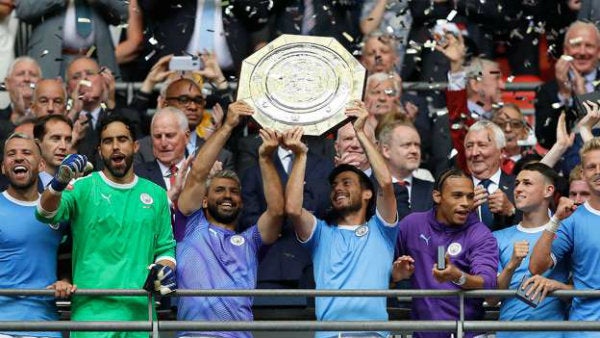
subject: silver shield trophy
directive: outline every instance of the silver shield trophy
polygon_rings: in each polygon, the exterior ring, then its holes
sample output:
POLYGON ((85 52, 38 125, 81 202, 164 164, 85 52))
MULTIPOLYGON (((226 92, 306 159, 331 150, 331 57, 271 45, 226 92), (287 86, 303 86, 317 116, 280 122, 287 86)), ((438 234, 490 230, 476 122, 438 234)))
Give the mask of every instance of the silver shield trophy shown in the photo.
POLYGON ((344 112, 348 102, 362 99, 366 70, 335 38, 293 35, 282 35, 243 61, 238 87, 237 100, 243 100, 255 109, 254 118, 261 126, 281 131, 300 125, 304 130, 304 135, 320 136, 346 119, 344 112))

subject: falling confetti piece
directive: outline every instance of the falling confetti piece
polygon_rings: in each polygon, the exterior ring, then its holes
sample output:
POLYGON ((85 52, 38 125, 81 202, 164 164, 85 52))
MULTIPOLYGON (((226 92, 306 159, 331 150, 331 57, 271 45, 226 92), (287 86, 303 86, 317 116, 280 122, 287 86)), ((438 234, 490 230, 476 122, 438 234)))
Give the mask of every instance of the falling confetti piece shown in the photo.
POLYGON ((40 56, 41 57, 42 57, 46 56, 49 52, 48 50, 43 50, 40 56))
POLYGON ((583 40, 583 38, 581 37, 577 37, 575 38, 569 39, 569 44, 577 44, 582 42, 583 40))
POLYGON ((551 105, 553 109, 560 109, 558 108, 562 107, 562 103, 558 102, 556 102, 551 105))
POLYGON ((561 55, 563 56, 559 57, 565 61, 569 62, 574 60, 574 58, 572 56, 568 55, 561 55))
POLYGON ((348 33, 344 31, 343 33, 342 31, 342 35, 350 42, 353 42, 354 40, 352 36, 348 33))
POLYGON ((151 59, 156 53, 156 50, 152 50, 151 52, 144 57, 145 61, 147 61, 151 59))
POLYGON ((453 9, 452 11, 451 9, 451 11, 446 18, 447 21, 452 21, 455 17, 457 15, 457 11, 453 9))
POLYGON ((77 22, 80 23, 91 23, 91 20, 88 18, 83 17, 79 17, 78 19, 77 17, 77 22))
POLYGON ((91 58, 94 53, 96 50, 96 46, 94 45, 92 45, 88 50, 86 54, 86 57, 91 58))
POLYGON ((148 39, 148 40, 150 44, 154 46, 154 44, 155 46, 158 42, 154 36, 153 36, 148 39))

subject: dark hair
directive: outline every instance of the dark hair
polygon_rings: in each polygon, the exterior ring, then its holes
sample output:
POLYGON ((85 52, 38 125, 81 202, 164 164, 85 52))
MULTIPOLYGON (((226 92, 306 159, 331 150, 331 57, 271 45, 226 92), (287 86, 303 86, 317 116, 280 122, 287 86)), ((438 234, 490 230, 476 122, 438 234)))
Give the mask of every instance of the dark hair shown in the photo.
POLYGON ((46 128, 47 123, 52 120, 61 121, 69 125, 70 128, 73 129, 73 124, 71 120, 65 116, 60 114, 50 114, 52 115, 47 115, 36 119, 34 125, 33 133, 36 140, 42 141, 43 137, 47 134, 48 130, 46 128))
POLYGON ((439 191, 441 194, 443 186, 446 180, 451 177, 464 177, 470 179, 472 178, 468 175, 462 170, 458 168, 450 168, 439 175, 435 183, 434 190, 439 191))
MULTIPOLYGON (((372 198, 368 201, 367 207, 366 218, 369 219, 373 215, 375 211, 376 191, 375 186, 373 182, 363 171, 356 167, 348 164, 340 164, 334 168, 331 172, 328 177, 328 181, 330 185, 332 185, 336 177, 340 174, 347 171, 353 172, 358 175, 360 184, 362 189, 370 190, 373 194, 372 198)), ((337 214, 331 207, 326 213, 325 220, 328 224, 332 224, 336 219, 337 214)))
POLYGON ((524 170, 537 172, 544 176, 552 185, 556 185, 559 179, 559 175, 555 172, 556 171, 545 164, 540 162, 536 162, 532 163, 525 164, 520 171, 524 171, 524 170))
POLYGON ((375 193, 375 189, 373 183, 367 175, 363 171, 356 167, 352 165, 346 164, 340 164, 333 169, 327 178, 331 186, 332 185, 336 177, 340 174, 344 172, 350 171, 355 173, 358 175, 361 186, 364 189, 368 189, 375 193))
POLYGON ((542 158, 543 157, 536 153, 530 153, 523 155, 515 164, 515 165, 513 169, 512 175, 517 176, 522 169, 523 171, 523 167, 527 165, 528 164, 535 163, 541 161, 542 158))
POLYGON ((134 124, 131 120, 124 116, 119 114, 112 113, 107 117, 101 120, 99 130, 99 141, 102 142, 102 132, 106 129, 108 125, 117 122, 119 122, 125 125, 131 136, 133 141, 137 140, 134 124))

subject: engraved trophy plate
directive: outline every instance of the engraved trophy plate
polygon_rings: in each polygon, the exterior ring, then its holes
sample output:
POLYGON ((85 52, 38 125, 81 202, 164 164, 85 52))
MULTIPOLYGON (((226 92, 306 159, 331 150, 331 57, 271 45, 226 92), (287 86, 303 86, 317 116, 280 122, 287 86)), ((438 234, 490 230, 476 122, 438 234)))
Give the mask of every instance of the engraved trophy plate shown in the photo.
POLYGON ((236 99, 244 101, 255 109, 254 119, 262 126, 281 131, 297 126, 303 127, 305 135, 320 135, 346 120, 344 112, 349 100, 361 100, 365 78, 365 69, 335 38, 293 35, 282 35, 243 61, 236 99))

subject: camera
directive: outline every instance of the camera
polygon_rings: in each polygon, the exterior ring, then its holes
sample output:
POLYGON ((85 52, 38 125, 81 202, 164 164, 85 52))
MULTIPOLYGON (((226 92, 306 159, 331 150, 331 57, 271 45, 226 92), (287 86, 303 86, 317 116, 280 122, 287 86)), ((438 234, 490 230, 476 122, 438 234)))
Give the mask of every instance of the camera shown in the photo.
POLYGON ((169 63, 169 70, 187 71, 191 71, 203 69, 204 65, 202 61, 199 57, 187 56, 173 56, 169 63))

